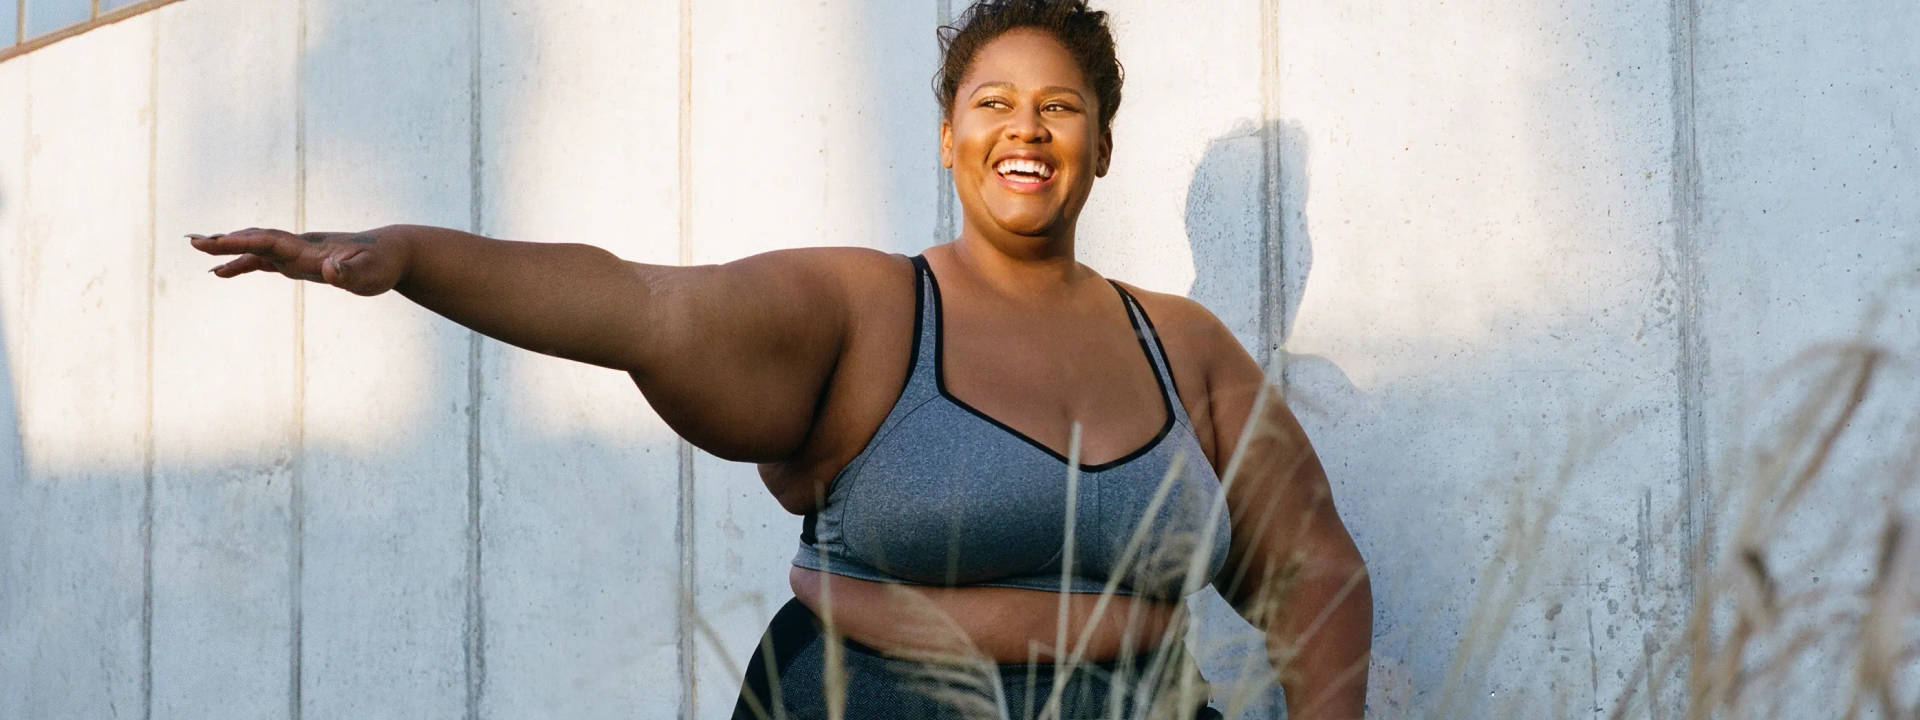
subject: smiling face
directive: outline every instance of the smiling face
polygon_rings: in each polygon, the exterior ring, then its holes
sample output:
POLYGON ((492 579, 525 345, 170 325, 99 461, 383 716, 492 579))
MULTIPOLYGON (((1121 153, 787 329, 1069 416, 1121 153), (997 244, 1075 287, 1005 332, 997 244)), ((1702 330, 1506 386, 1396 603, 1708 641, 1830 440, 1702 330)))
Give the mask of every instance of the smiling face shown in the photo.
POLYGON ((942 163, 951 170, 964 215, 965 233, 1000 242, 1030 243, 1050 239, 1071 240, 1075 223, 1096 178, 1105 174, 1111 151, 1111 134, 1100 127, 1098 100, 1072 55, 1050 32, 1023 28, 1006 32, 981 47, 959 85, 949 117, 942 125, 942 163))

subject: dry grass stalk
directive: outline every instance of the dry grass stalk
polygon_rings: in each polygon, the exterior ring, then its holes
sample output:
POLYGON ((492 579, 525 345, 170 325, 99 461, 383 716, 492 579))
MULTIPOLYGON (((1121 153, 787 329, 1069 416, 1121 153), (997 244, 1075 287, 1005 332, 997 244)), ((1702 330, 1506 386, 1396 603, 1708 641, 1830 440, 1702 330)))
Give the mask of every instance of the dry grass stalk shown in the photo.
MULTIPOLYGON (((1740 519, 1733 532, 1731 553, 1736 560, 1696 584, 1694 610, 1688 626, 1688 718, 1749 717, 1761 706, 1777 712, 1781 697, 1756 694, 1756 688, 1794 687, 1789 672, 1804 656, 1825 641, 1851 644, 1857 655, 1844 717, 1855 718, 1870 703, 1888 716, 1898 716, 1893 699, 1900 620, 1910 611, 1910 562, 1901 550, 1902 524, 1897 515, 1888 516, 1873 579, 1854 596, 1820 589, 1784 593, 1782 579, 1814 574, 1843 556, 1854 534, 1851 528, 1833 528, 1826 544, 1808 563, 1782 569, 1774 567, 1775 544, 1790 530, 1791 513, 1812 497, 1831 465, 1836 447, 1851 429, 1887 359, 1885 350, 1857 344, 1816 348, 1790 364, 1789 370, 1829 363, 1778 433, 1758 456, 1752 482, 1747 485, 1740 519), (1821 606, 1856 601, 1867 606, 1864 613, 1847 608, 1822 613, 1821 606), (1715 632, 1731 617, 1731 629, 1715 632)), ((1908 483, 1897 478, 1888 492, 1903 494, 1908 483)))
MULTIPOLYGON (((1449 663, 1436 705, 1430 709, 1429 718, 1458 718, 1464 712, 1456 710, 1468 690, 1481 687, 1486 667, 1504 639, 1518 607, 1533 589, 1531 581, 1544 564, 1539 555, 1544 546, 1549 525, 1562 506, 1562 499, 1577 472, 1587 467, 1587 461, 1614 442, 1626 428, 1619 422, 1599 432, 1575 435, 1573 447, 1564 455, 1536 509, 1528 513, 1526 497, 1517 490, 1508 528, 1493 561, 1483 566, 1477 585, 1481 594, 1474 603, 1460 645, 1449 663), (1503 566, 1513 571, 1507 582, 1501 582, 1497 575, 1503 566)), ((1490 715, 1484 710, 1465 714, 1479 716, 1490 715)), ((1580 427, 1579 422, 1569 419, 1570 427, 1580 427)))

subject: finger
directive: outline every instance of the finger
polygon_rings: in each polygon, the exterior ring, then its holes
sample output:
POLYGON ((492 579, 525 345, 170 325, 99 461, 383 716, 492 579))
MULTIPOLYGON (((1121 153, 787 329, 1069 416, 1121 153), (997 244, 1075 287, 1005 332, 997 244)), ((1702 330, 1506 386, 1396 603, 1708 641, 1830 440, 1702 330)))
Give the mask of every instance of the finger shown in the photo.
POLYGON ((263 256, 249 254, 235 259, 211 269, 212 273, 219 277, 229 278, 249 272, 271 269, 273 265, 263 256))
POLYGON ((283 243, 293 237, 289 234, 275 230, 249 229, 233 233, 204 236, 188 235, 192 247, 208 254, 221 255, 231 255, 245 253, 265 254, 280 258, 289 257, 283 243))
POLYGON ((345 287, 347 272, 338 257, 328 257, 322 261, 320 271, 321 280, 328 284, 340 287, 345 287))

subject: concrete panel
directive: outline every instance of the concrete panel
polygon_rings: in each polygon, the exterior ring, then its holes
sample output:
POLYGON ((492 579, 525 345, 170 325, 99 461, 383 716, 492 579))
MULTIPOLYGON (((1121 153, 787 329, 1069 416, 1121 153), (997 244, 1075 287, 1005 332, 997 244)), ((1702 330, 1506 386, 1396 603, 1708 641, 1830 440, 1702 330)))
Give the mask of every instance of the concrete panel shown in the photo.
MULTIPOLYGON (((677 718, 681 700, 679 632, 678 439, 657 419, 626 374, 561 360, 487 341, 481 357, 485 375, 480 421, 486 681, 480 709, 485 717, 677 718)), ((521 240, 592 243, 639 262, 678 264, 678 16, 673 3, 618 4, 516 0, 482 8, 482 233, 521 240)))
MULTIPOLYGON (((784 247, 851 244, 913 254, 929 245, 937 227, 938 133, 928 81, 935 68, 936 3, 862 2, 822 4, 770 4, 741 0, 694 3, 692 22, 692 188, 690 225, 692 262, 717 262, 784 247)), ((724 667, 703 639, 695 658, 699 694, 692 713, 702 718, 727 711, 737 694, 741 670, 772 612, 791 596, 786 577, 799 532, 799 518, 786 514, 765 490, 752 467, 702 456, 695 465, 693 543, 696 611, 717 630, 734 667, 724 667)))
POLYGON ((1374 710, 1384 716, 1607 715, 1645 660, 1642 649, 1671 637, 1666 609, 1684 607, 1684 491, 1676 409, 1679 299, 1669 227, 1672 137, 1668 2, 1599 5, 1572 2, 1357 5, 1326 2, 1286 3, 1280 8, 1280 111, 1299 144, 1284 144, 1285 203, 1288 310, 1294 312, 1287 362, 1292 398, 1327 467, 1342 514, 1370 564, 1375 601, 1374 710), (1517 519, 1547 523, 1538 539, 1523 533, 1517 519))
POLYGON ((1097 182, 1080 224, 1077 249, 1082 261, 1109 276, 1157 291, 1188 295, 1217 314, 1251 350, 1259 346, 1263 205, 1261 3, 1255 0, 1214 3, 1204 13, 1174 4, 1137 1, 1103 3, 1115 31, 1118 56, 1126 72, 1122 101, 1114 125, 1114 156, 1108 176, 1097 182))
MULTIPOLYGON (((28 141, 27 69, 30 59, 20 58, 0 64, 0 121, 0 618, 24 618, 31 607, 24 602, 28 596, 14 588, 24 587, 24 570, 32 560, 24 532, 36 508, 27 503, 35 493, 27 478, 20 431, 18 382, 25 358, 20 328, 27 275, 22 270, 27 247, 23 233, 28 141)), ((31 647, 14 639, 27 626, 0 622, 0 715, 17 716, 25 714, 25 669, 32 663, 31 647)), ((0 42, 12 42, 7 35, 0 42)))
MULTIPOLYGON (((1780 527, 1763 535, 1757 551, 1783 595, 1809 599, 1754 645, 1756 657, 1785 648, 1790 634, 1817 628, 1827 617, 1861 607, 1876 575, 1882 535, 1896 511, 1911 514, 1916 430, 1914 408, 1920 396, 1920 232, 1920 138, 1912 121, 1919 108, 1920 51, 1911 41, 1920 6, 1846 0, 1806 4, 1700 2, 1695 24, 1692 120, 1697 138, 1697 222, 1704 451, 1722 539, 1736 532, 1735 512, 1750 507, 1781 507, 1780 527), (1798 468, 1825 427, 1837 420, 1852 378, 1842 349, 1889 352, 1805 497, 1776 505, 1758 488, 1781 467, 1798 468), (1792 428, 1806 410, 1819 404, 1811 431, 1792 428)), ((1756 707, 1775 708, 1787 716, 1830 714, 1855 692, 1854 682, 1833 682, 1835 670, 1859 664, 1863 642, 1850 622, 1824 630, 1781 671, 1757 677, 1756 707)), ((1909 703, 1915 690, 1909 682, 1896 695, 1909 703)))
POLYGON ((222 281, 204 272, 218 261, 189 247, 181 235, 286 224, 295 214, 296 5, 238 0, 207 0, 169 5, 153 15, 159 24, 154 245, 154 485, 153 718, 270 717, 288 714, 291 689, 291 492, 298 438, 295 285, 275 275, 222 281))
MULTIPOLYGON (((300 465, 301 584, 301 702, 307 717, 456 717, 467 713, 469 450, 469 333, 393 294, 367 299, 311 285, 304 297, 304 453, 300 465)), ((470 103, 473 54, 471 5, 413 0, 386 3, 308 2, 300 74, 304 95, 306 220, 310 230, 356 230, 400 221, 460 227, 471 224, 470 103)))
POLYGON ((144 703, 145 476, 149 426, 148 335, 150 86, 154 28, 149 20, 135 20, 75 38, 36 53, 24 67, 26 104, 26 161, 9 160, 6 172, 18 174, 21 249, 10 277, 18 283, 8 331, 25 473, 7 478, 9 501, 1 624, 0 715, 38 718, 91 718, 140 713, 144 703))

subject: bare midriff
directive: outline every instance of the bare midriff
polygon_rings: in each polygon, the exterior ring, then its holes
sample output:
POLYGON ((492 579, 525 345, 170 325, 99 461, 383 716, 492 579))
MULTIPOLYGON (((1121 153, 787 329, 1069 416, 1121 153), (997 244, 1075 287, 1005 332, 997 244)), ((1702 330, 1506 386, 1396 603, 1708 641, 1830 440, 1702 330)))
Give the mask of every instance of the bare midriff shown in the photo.
POLYGON ((1102 608, 1098 593, 1068 593, 1063 612, 1061 592, 987 586, 943 587, 877 582, 793 566, 789 581, 798 600, 823 619, 830 617, 835 631, 863 644, 889 652, 918 657, 985 657, 996 663, 1062 660, 1052 649, 1057 646, 1060 629, 1057 617, 1066 616, 1066 651, 1078 662, 1100 662, 1121 656, 1126 649, 1138 655, 1180 638, 1163 636, 1182 631, 1171 626, 1179 612, 1179 603, 1112 594, 1102 608))

